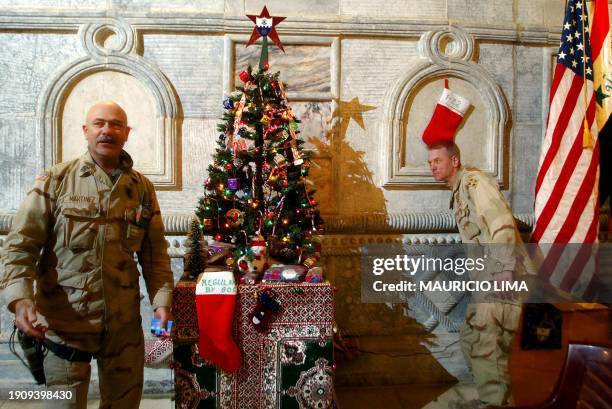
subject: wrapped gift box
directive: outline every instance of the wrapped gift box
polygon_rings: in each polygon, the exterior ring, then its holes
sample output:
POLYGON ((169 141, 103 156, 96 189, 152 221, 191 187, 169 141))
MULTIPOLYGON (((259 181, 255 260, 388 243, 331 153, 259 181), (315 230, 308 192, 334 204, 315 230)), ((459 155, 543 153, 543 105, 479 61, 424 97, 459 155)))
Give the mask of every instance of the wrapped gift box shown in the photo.
POLYGON ((243 364, 237 373, 226 373, 217 369, 201 359, 197 351, 198 330, 195 303, 195 282, 179 282, 174 291, 174 305, 175 323, 174 348, 176 407, 181 409, 228 408, 328 408, 332 406, 333 388, 332 368, 333 360, 332 328, 333 324, 333 293, 330 284, 278 284, 240 285, 234 322, 234 337, 243 354, 243 364), (283 308, 271 319, 267 333, 258 333, 248 318, 256 306, 258 290, 271 289, 283 308))

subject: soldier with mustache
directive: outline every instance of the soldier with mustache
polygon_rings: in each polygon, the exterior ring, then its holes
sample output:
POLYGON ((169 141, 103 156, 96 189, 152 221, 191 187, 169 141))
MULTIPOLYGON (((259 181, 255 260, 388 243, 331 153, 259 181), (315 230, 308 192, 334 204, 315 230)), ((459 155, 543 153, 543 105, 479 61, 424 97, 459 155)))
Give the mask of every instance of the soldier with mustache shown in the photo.
POLYGON ((136 253, 155 316, 160 319, 163 328, 171 316, 170 308, 173 281, 159 206, 152 183, 144 176, 132 168, 132 159, 123 149, 130 132, 125 111, 116 103, 107 100, 91 106, 82 129, 89 148, 79 159, 57 164, 38 176, 15 218, 3 249, 4 272, 0 277, 0 284, 9 310, 15 313, 15 325, 28 336, 41 340, 49 351, 43 360, 47 388, 59 390, 72 390, 77 399, 47 401, 53 407, 86 408, 92 357, 97 360, 100 385, 101 407, 134 408, 139 406, 143 385, 144 350, 140 311, 139 272, 134 257, 136 253))

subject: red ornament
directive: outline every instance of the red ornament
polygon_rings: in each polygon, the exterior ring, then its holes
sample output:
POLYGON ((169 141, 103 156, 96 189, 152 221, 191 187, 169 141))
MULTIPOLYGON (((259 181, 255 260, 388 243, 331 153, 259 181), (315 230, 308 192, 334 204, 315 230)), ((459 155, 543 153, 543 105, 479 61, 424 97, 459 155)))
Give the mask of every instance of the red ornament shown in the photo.
POLYGON ((264 129, 264 138, 266 138, 266 139, 272 134, 273 134, 279 130, 281 128, 277 125, 270 125, 264 129))
POLYGON ((214 235, 216 236, 214 237, 216 241, 221 241, 222 237, 220 234, 216 234, 218 235, 214 235))
POLYGON ((263 66, 263 70, 266 71, 269 69, 269 63, 266 61, 263 66))
POLYGON ((239 76, 242 82, 246 83, 251 80, 251 78, 250 74, 246 71, 242 71, 239 76))
POLYGON ((231 209, 225 214, 226 219, 226 223, 232 228, 236 228, 240 226, 244 223, 244 213, 241 211, 237 209, 231 209))
POLYGON ((225 165, 225 167, 226 169, 231 170, 233 168, 233 164, 229 162, 225 165))

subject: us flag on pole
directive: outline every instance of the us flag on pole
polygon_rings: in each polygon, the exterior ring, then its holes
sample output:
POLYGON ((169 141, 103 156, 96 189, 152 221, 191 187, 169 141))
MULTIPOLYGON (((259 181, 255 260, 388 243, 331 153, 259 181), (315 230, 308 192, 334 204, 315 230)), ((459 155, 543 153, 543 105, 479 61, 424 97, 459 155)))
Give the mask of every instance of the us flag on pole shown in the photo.
MULTIPOLYGON (((599 158, 598 128, 595 120, 596 106, 596 96, 593 91, 593 70, 587 4, 578 0, 568 0, 550 95, 550 106, 546 132, 542 147, 539 170, 536 182, 535 209, 535 225, 531 240, 538 243, 596 243, 599 229, 599 207, 598 198, 599 158)), ((554 246, 545 256, 544 264, 548 265, 544 278, 563 290, 579 295, 584 295, 591 290, 596 267, 593 246, 587 245, 583 249, 573 250, 572 261, 559 263, 559 268, 554 268, 560 259, 568 259, 559 246, 554 246)))

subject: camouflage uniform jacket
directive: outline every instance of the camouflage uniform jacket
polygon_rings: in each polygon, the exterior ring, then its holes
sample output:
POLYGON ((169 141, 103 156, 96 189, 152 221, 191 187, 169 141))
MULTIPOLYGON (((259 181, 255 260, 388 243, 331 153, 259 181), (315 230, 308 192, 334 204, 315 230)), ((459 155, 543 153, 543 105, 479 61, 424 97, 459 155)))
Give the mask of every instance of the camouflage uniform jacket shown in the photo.
POLYGON ((124 150, 120 157, 120 174, 115 182, 93 161, 89 152, 78 159, 56 165, 38 177, 13 221, 12 229, 5 241, 3 258, 5 269, 0 281, 7 305, 24 298, 34 299, 41 322, 49 327, 51 334, 73 334, 61 338, 119 330, 123 324, 140 322, 140 303, 139 272, 133 255, 136 251, 152 307, 170 306, 173 281, 160 211, 152 183, 146 177, 132 169, 132 159, 124 150))
POLYGON ((486 248, 488 257, 487 268, 489 276, 478 278, 491 279, 493 274, 507 270, 515 272, 515 278, 525 274, 533 274, 533 268, 524 247, 512 213, 495 180, 479 170, 461 167, 457 174, 457 178, 452 189, 452 196, 450 206, 454 213, 458 229, 463 243, 473 243, 483 245, 493 244, 486 248))

